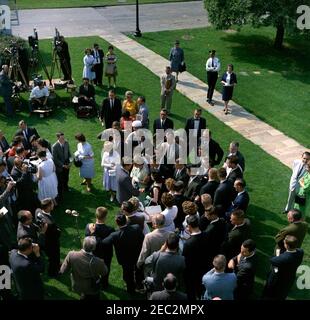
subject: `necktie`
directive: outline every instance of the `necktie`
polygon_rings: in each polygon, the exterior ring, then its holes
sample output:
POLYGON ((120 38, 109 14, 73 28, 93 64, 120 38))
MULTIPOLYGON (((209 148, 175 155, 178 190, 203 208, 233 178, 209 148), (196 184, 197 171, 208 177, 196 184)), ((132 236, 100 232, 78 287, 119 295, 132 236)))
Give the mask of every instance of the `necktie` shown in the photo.
POLYGON ((27 133, 26 129, 25 131, 24 129, 23 133, 26 140, 28 140, 27 133))
POLYGON ((210 66, 214 67, 214 59, 212 57, 212 65, 210 66))
POLYGON ((113 108, 113 100, 111 98, 110 103, 110 107, 112 111, 113 108))
POLYGON ((162 128, 164 128, 164 122, 166 121, 162 120, 161 123, 162 128))

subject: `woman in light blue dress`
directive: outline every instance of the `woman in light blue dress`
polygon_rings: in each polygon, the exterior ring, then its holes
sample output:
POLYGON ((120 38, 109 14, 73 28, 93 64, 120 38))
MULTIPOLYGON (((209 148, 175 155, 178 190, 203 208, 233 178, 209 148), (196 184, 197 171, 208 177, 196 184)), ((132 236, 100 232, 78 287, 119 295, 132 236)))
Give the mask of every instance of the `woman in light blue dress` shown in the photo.
POLYGON ((89 48, 88 47, 85 51, 85 55, 83 59, 84 66, 83 71, 83 78, 88 78, 91 84, 93 84, 93 80, 94 80, 96 76, 94 71, 92 71, 96 61, 95 59, 91 53, 91 49, 89 48))
POLYGON ((179 44, 180 44, 178 40, 175 41, 175 45, 171 50, 169 55, 169 59, 171 64, 171 71, 176 73, 176 82, 178 82, 178 76, 181 64, 185 63, 184 62, 184 52, 182 48, 180 48, 179 44))
POLYGON ((88 186, 87 187, 87 191, 90 192, 91 190, 91 181, 95 174, 94 167, 94 153, 91 146, 86 140, 86 139, 84 135, 85 134, 79 133, 75 136, 75 139, 79 142, 77 146, 77 151, 75 152, 75 156, 80 160, 82 161, 82 165, 80 168, 80 177, 84 178, 83 182, 80 184, 88 186))

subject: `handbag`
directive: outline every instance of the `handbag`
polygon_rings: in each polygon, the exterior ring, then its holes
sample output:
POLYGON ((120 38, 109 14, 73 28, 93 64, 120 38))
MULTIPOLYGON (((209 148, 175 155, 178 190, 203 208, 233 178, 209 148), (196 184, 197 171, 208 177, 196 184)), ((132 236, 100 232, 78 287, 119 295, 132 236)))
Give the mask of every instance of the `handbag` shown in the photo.
POLYGON ((185 62, 184 62, 180 64, 179 67, 179 72, 181 73, 185 71, 186 71, 186 66, 185 62))
POLYGON ((76 156, 73 160, 74 165, 77 167, 81 167, 83 164, 83 163, 80 159, 79 160, 76 156))
POLYGON ((299 204, 300 205, 305 206, 306 202, 306 198, 297 194, 295 197, 295 203, 299 204))

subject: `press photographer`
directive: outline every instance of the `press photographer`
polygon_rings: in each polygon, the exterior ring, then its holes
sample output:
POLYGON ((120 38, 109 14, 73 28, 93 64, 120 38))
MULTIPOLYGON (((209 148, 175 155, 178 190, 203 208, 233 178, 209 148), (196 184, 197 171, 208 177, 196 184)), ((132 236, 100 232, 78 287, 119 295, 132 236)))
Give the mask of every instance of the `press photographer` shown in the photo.
POLYGON ((35 169, 31 164, 23 162, 19 157, 14 160, 14 166, 11 173, 12 177, 16 183, 17 197, 17 210, 28 210, 33 213, 38 206, 37 196, 35 192, 35 185, 33 181, 33 176, 35 169))
POLYGON ((47 223, 43 223, 39 225, 33 223, 33 217, 30 211, 24 210, 22 210, 18 212, 18 222, 19 220, 17 231, 17 238, 18 240, 22 238, 31 238, 33 242, 39 244, 40 248, 44 248, 45 244, 45 234, 47 230, 48 226, 47 223))
POLYGON ((11 97, 13 92, 13 84, 8 75, 9 71, 9 67, 8 65, 4 65, 2 66, 2 70, 0 73, 0 95, 3 97, 6 109, 6 112, 8 116, 12 116, 14 113, 11 101, 11 97))
POLYGON ((59 273, 60 263, 60 234, 61 232, 52 216, 52 212, 54 208, 54 204, 52 199, 48 198, 41 201, 41 209, 37 209, 35 215, 37 224, 41 225, 47 224, 48 226, 45 235, 45 246, 44 250, 49 260, 48 273, 49 277, 57 277, 59 273))
POLYGON ((63 36, 62 37, 57 29, 56 28, 55 33, 56 33, 54 39, 54 50, 56 50, 58 56, 60 61, 61 70, 62 70, 64 76, 63 80, 67 80, 72 81, 72 71, 68 44, 65 40, 63 36))

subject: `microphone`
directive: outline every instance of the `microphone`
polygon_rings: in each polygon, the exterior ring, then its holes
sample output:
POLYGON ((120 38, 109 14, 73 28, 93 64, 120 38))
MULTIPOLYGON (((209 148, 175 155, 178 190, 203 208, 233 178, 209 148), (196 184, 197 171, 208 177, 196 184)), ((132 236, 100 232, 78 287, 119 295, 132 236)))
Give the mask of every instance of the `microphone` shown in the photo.
POLYGON ((65 212, 67 214, 71 216, 78 217, 79 215, 79 213, 75 210, 66 209, 65 212))

